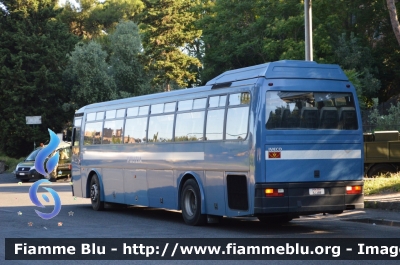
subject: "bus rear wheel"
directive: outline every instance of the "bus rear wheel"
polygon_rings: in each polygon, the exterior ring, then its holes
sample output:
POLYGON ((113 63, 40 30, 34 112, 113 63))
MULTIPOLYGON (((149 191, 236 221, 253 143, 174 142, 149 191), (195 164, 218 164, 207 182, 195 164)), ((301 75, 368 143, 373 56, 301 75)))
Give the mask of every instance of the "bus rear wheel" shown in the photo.
POLYGON ((95 174, 94 174, 90 182, 90 193, 92 208, 96 211, 100 211, 104 209, 104 202, 101 201, 100 196, 100 182, 97 175, 95 174))
POLYGON ((201 214, 201 199, 200 190, 197 183, 194 179, 188 179, 184 184, 181 194, 181 203, 182 215, 184 220, 186 224, 196 226, 205 224, 207 219, 207 215, 201 214))

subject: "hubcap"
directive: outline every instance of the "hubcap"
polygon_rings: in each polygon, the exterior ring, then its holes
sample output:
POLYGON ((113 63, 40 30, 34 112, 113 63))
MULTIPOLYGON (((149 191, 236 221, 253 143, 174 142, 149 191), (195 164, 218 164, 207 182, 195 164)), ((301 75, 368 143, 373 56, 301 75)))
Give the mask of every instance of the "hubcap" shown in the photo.
POLYGON ((184 206, 186 211, 189 216, 193 216, 197 209, 197 199, 195 194, 193 190, 191 189, 190 189, 186 191, 184 199, 184 206))
POLYGON ((96 184, 93 184, 91 187, 91 197, 92 201, 96 201, 97 199, 98 193, 98 189, 96 184))

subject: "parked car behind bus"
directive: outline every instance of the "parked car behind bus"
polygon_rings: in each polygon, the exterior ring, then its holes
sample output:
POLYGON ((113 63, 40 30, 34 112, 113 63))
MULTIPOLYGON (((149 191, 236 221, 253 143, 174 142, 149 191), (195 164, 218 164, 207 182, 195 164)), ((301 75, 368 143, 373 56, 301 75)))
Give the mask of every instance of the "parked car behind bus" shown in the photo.
MULTIPOLYGON (((32 152, 25 160, 17 165, 15 171, 15 175, 16 179, 20 180, 23 182, 27 182, 30 180, 36 180, 46 178, 42 175, 36 171, 34 164, 35 164, 35 160, 38 154, 44 147, 39 147, 32 152)), ((61 142, 55 151, 59 151, 60 157, 58 165, 56 171, 56 178, 60 178, 64 177, 69 178, 71 174, 71 154, 70 143, 65 142, 61 142)), ((55 181, 55 178, 49 180, 55 181)))

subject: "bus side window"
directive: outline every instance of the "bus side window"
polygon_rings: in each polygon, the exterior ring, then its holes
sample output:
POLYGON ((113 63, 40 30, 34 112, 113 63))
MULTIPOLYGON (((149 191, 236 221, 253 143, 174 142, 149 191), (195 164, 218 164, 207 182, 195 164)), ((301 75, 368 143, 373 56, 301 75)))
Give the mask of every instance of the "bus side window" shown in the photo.
POLYGON ((203 134, 204 116, 204 111, 198 111, 196 112, 191 112, 181 113, 177 114, 175 129, 175 141, 198 141, 203 140, 203 134))
POLYGON ((225 109, 219 109, 215 110, 209 110, 207 114, 206 136, 206 140, 222 140, 223 138, 223 133, 224 117, 225 109))
POLYGON ((86 117, 86 121, 95 121, 96 119, 96 113, 88 113, 86 117))
POLYGON ((122 134, 123 120, 112 120, 110 121, 105 121, 104 126, 102 143, 105 144, 118 144, 122 143, 122 134))
POLYGON ((149 120, 148 138, 148 142, 171 142, 172 140, 172 136, 174 120, 174 114, 171 114, 167 115, 151 116, 149 120))
POLYGON ((243 140, 247 137, 248 124, 249 110, 250 96, 250 92, 240 92, 242 93, 229 94, 229 105, 227 115, 225 137, 225 139, 230 140, 243 140))
POLYGON ((193 109, 202 109, 206 108, 207 98, 201 98, 199 99, 194 99, 193 104, 193 109))
POLYGON ((88 145, 101 144, 103 122, 93 122, 91 123, 86 123, 84 135, 84 145, 88 145))
POLYGON ((245 139, 247 135, 248 125, 249 110, 249 106, 244 106, 246 107, 229 108, 228 111, 226 125, 226 139, 236 139, 241 140, 245 139))
POLYGON ((126 119, 124 131, 124 143, 128 144, 139 143, 146 143, 146 141, 147 117, 142 117, 140 118, 126 119))

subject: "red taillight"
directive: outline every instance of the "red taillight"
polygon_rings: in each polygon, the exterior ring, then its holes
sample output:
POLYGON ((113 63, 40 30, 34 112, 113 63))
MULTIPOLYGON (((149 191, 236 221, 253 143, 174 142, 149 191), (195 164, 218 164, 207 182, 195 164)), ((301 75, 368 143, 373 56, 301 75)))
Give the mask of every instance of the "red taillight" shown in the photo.
POLYGON ((284 189, 268 188, 266 188, 265 191, 265 195, 268 197, 280 197, 284 196, 284 189))
POLYGON ((361 194, 362 192, 362 186, 346 186, 346 194, 361 194))

